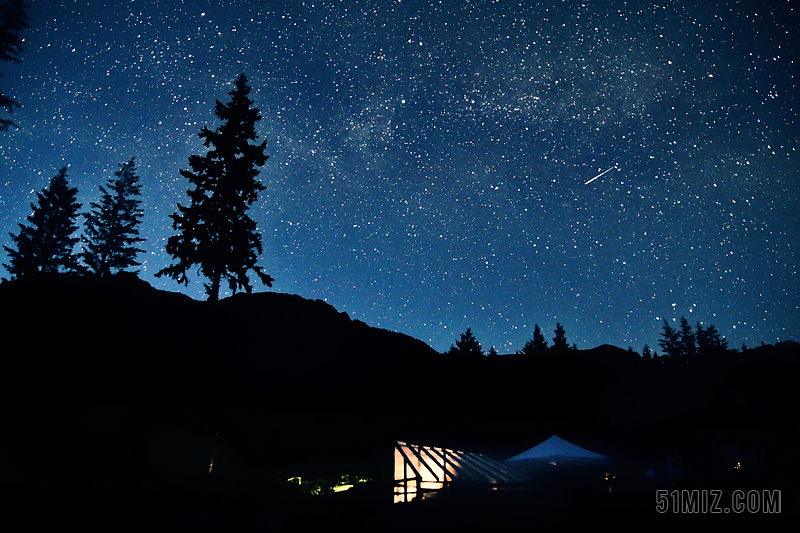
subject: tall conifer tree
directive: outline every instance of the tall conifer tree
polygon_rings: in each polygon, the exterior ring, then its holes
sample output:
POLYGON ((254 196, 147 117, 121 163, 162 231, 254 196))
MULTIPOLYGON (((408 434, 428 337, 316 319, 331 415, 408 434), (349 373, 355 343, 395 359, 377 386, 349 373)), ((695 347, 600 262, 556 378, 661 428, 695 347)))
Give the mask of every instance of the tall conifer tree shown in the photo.
POLYGON ((668 358, 676 357, 680 353, 679 340, 679 333, 670 325, 665 318, 663 321, 663 329, 659 343, 662 349, 664 356, 668 358))
POLYGON ((692 358, 697 355, 697 351, 696 338, 691 326, 685 316, 680 318, 680 329, 678 332, 678 347, 682 356, 692 358))
POLYGON ((554 329, 555 336, 553 339, 553 348, 558 351, 566 351, 568 347, 565 330, 558 322, 555 331, 554 329))
POLYGON ((547 348, 547 343, 538 324, 535 324, 535 328, 532 340, 527 341, 523 348, 522 353, 524 355, 542 354, 547 348))
POLYGON ((86 232, 83 239, 86 244, 82 257, 87 265, 93 272, 102 276, 123 271, 130 267, 139 265, 135 256, 142 251, 135 246, 144 241, 139 235, 138 227, 143 215, 140 198, 141 188, 136 172, 134 157, 132 159, 120 165, 120 169, 114 174, 115 178, 108 181, 108 190, 100 185, 101 199, 100 203, 91 203, 92 211, 84 215, 86 222, 86 232))
POLYGON ((79 238, 71 236, 77 229, 76 220, 80 206, 76 199, 77 189, 69 187, 67 179, 67 167, 62 167, 57 175, 51 179, 50 185, 37 195, 38 205, 31 203, 33 213, 26 218, 31 225, 19 224, 20 230, 18 235, 11 234, 11 238, 17 249, 3 247, 9 255, 10 263, 4 265, 12 276, 19 278, 44 273, 75 272, 80 270, 77 255, 73 253, 73 249, 79 238))
POLYGON ((204 126, 199 134, 208 150, 205 156, 192 155, 189 159, 190 170, 181 170, 181 175, 189 180, 194 188, 187 191, 191 204, 186 207, 178 204, 178 211, 172 215, 173 227, 178 233, 168 239, 166 250, 177 262, 157 272, 157 276, 167 275, 181 283, 188 284, 187 270, 197 265, 201 274, 211 281, 204 285, 210 301, 218 300, 221 280, 225 279, 233 292, 239 289, 251 290, 247 272, 253 270, 265 285, 271 286, 273 278, 263 272, 256 262, 262 250, 261 235, 257 233, 255 222, 246 214, 264 187, 257 179, 259 165, 263 166, 268 158, 265 154, 266 141, 253 145, 249 141, 256 141, 255 123, 262 118, 250 99, 246 76, 242 73, 235 81, 229 104, 216 103, 215 113, 221 122, 219 127, 213 131, 204 126))
POLYGON ((533 338, 533 348, 534 352, 539 353, 544 352, 547 348, 548 343, 545 339, 540 327, 536 323, 535 326, 533 338))

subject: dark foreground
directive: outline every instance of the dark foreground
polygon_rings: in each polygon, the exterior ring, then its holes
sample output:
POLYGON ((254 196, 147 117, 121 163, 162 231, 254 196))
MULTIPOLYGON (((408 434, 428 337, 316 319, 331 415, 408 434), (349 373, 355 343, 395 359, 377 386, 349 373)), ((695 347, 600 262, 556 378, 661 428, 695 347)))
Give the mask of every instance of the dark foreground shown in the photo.
POLYGON ((324 411, 214 410, 158 405, 134 405, 62 401, 2 400, 2 414, 7 432, 3 436, 3 531, 58 530, 77 526, 82 531, 134 530, 163 531, 550 531, 586 527, 594 531, 674 531, 684 527, 712 527, 716 530, 737 524, 774 532, 798 521, 797 477, 789 467, 782 475, 717 477, 678 482, 667 495, 665 513, 657 512, 656 487, 635 487, 622 471, 618 474, 611 493, 605 487, 531 486, 515 490, 448 489, 436 498, 404 504, 392 504, 393 429, 399 424, 396 418, 377 419, 370 415, 324 411), (780 506, 725 513, 735 490, 780 490, 780 506), (314 495, 289 479, 334 480, 345 473, 368 479, 343 492, 314 495), (717 515, 704 508, 674 508, 674 502, 690 489, 723 491, 717 515), (236 431, 237 426, 266 428, 256 447, 236 431), (213 431, 208 419, 221 431, 213 431))
MULTIPOLYGON (((520 490, 450 489, 431 500, 392 504, 394 435, 398 427, 411 427, 404 417, 327 411, 280 411, 265 409, 215 409, 174 406, 50 400, 2 399, 0 406, 3 421, 2 452, 3 531, 58 530, 77 525, 83 531, 109 531, 120 527, 151 531, 493 531, 552 531, 587 526, 593 531, 672 531, 684 527, 747 525, 773 532, 798 519, 797 464, 786 463, 786 469, 755 475, 746 470, 686 477, 672 485, 637 486, 632 475, 618 468, 612 493, 606 485, 590 489, 533 484, 520 490), (762 506, 739 513, 726 512, 735 489, 780 491, 780 508, 762 506), (719 515, 702 508, 675 508, 675 502, 690 490, 722 490, 719 515), (330 487, 345 474, 366 480, 343 492, 331 492, 330 487), (329 489, 317 495, 290 480, 298 478, 329 489), (657 512, 656 489, 668 489, 665 513, 657 512)), ((437 429, 480 425, 480 420, 440 418, 429 419, 422 429, 400 433, 418 435, 423 443, 437 429)), ((507 452, 493 454, 498 460, 511 455, 507 452)), ((474 449, 462 438, 464 449, 474 449)))
POLYGON ((742 526, 773 532, 798 518, 800 415, 800 344, 790 343, 679 361, 648 360, 610 345, 533 357, 503 356, 459 360, 439 354, 420 341, 353 320, 324 303, 275 293, 236 296, 213 305, 155 289, 134 278, 96 280, 57 276, 51 279, 0 283, 0 336, 3 340, 0 377, 0 491, 3 495, 0 531, 57 530, 76 525, 83 531, 132 530, 271 531, 543 531, 579 527, 594 531, 642 530, 674 531, 680 528, 742 526), (556 435, 613 459, 616 478, 613 492, 539 486, 525 491, 451 491, 431 501, 392 504, 394 440, 480 453, 501 461, 556 435), (724 512, 736 490, 782 491, 780 512, 724 512), (719 514, 675 507, 690 490, 723 492, 719 514), (307 486, 287 480, 325 480, 329 486, 344 475, 369 480, 343 492, 312 495, 307 486), (668 492, 666 514, 656 510, 658 488, 668 492))
POLYGON ((717 530, 733 526, 750 527, 765 531, 789 531, 792 524, 796 525, 798 516, 795 508, 789 508, 786 493, 780 514, 748 513, 725 513, 719 514, 656 512, 654 494, 628 494, 594 500, 541 498, 529 494, 471 495, 405 504, 392 504, 378 499, 377 494, 338 494, 307 500, 266 494, 245 496, 186 493, 138 492, 91 490, 56 490, 37 488, 15 489, 5 500, 8 510, 3 519, 4 531, 24 531, 43 527, 53 531, 76 526, 82 531, 102 531, 128 529, 155 531, 399 531, 550 531, 586 527, 594 531, 674 531, 680 528, 712 527, 717 530))

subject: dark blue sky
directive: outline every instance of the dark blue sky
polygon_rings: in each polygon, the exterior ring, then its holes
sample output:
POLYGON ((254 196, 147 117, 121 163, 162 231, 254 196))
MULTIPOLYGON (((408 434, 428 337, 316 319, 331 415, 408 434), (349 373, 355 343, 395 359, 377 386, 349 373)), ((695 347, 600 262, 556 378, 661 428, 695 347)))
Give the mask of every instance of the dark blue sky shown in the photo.
POLYGON ((251 213, 264 237, 261 265, 276 279, 273 290, 322 299, 368 324, 406 333, 445 351, 468 326, 487 350, 493 345, 502 353, 521 349, 539 323, 549 340, 558 321, 579 349, 609 343, 640 350, 646 342, 655 350, 663 318, 715 324, 735 347, 800 338, 800 285, 798 281, 800 204, 798 9, 794 1, 575 1, 513 2, 505 1, 283 2, 135 0, 122 2, 32 0, 21 63, 3 65, 2 89, 24 107, 11 117, 22 129, 0 134, 0 238, 6 246, 40 191, 64 164, 85 208, 121 163, 135 156, 144 193, 142 277, 156 287, 204 298, 201 277, 187 288, 152 274, 171 262, 164 249, 176 202, 186 202, 187 181, 178 174, 190 155, 205 153, 197 135, 203 124, 215 128, 214 100, 227 101, 232 82, 241 71, 250 77, 251 96, 264 117, 258 126, 270 157, 259 176, 267 188, 251 213))

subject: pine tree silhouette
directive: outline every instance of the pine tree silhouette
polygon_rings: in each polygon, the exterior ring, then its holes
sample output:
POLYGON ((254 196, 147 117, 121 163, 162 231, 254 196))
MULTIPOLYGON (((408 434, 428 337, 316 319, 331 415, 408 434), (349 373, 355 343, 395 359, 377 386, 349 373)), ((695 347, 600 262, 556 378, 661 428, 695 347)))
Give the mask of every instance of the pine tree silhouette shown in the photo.
POLYGON ((532 339, 526 342, 521 351, 516 353, 520 355, 530 356, 534 354, 534 343, 532 339))
POLYGON ((688 358, 692 358, 697 355, 697 347, 694 333, 691 326, 686 318, 687 317, 681 317, 680 324, 680 329, 678 332, 678 347, 681 355, 688 358))
POLYGON ((554 332, 555 336, 553 339, 553 348, 559 351, 567 351, 568 345, 564 328, 558 322, 556 328, 554 332))
POLYGON ((547 343, 538 324, 536 323, 532 340, 527 341, 522 351, 522 355, 531 355, 543 353, 547 348, 547 343))
POLYGON ((480 344, 471 331, 471 328, 467 328, 466 332, 460 335, 460 339, 456 341, 456 345, 451 347, 448 353, 452 355, 482 356, 484 355, 480 344))
POLYGON ((675 357, 680 353, 679 340, 679 333, 673 328, 669 324, 665 318, 663 324, 663 330, 661 334, 661 340, 659 340, 659 345, 661 346, 664 357, 669 358, 675 357))
POLYGON ((18 224, 21 232, 17 235, 11 234, 12 241, 16 245, 16 249, 3 246, 10 256, 10 264, 3 264, 13 276, 18 278, 42 273, 75 272, 80 270, 77 254, 73 254, 73 249, 79 238, 71 236, 78 229, 75 223, 80 205, 76 200, 77 189, 69 187, 67 179, 67 167, 62 167, 57 175, 51 179, 50 185, 37 195, 38 205, 31 203, 33 213, 26 218, 31 225, 18 224))
POLYGON ((181 175, 189 180, 194 188, 188 191, 191 202, 188 208, 178 204, 178 211, 172 215, 173 227, 179 233, 167 239, 166 250, 177 262, 159 271, 156 276, 168 275, 180 283, 188 284, 187 270, 197 264, 202 275, 211 281, 204 286, 211 302, 218 299, 221 279, 226 279, 231 290, 235 292, 239 289, 251 290, 247 272, 252 269, 266 286, 271 286, 273 278, 262 272, 262 268, 256 265, 258 256, 262 251, 261 235, 256 232, 256 224, 246 213, 265 187, 256 178, 259 172, 256 167, 263 166, 268 158, 264 153, 266 142, 256 145, 248 141, 257 139, 255 123, 262 118, 257 108, 252 107, 246 75, 242 74, 235 81, 229 104, 216 103, 215 113, 222 123, 214 132, 204 126, 199 135, 209 149, 205 156, 192 155, 189 159, 190 170, 181 170, 181 175))
POLYGON ((698 355, 702 356, 717 355, 728 351, 728 344, 726 339, 720 336, 719 332, 712 323, 707 328, 703 328, 699 321, 696 325, 696 336, 698 348, 698 355))
MULTIPOLYGON (((6 61, 19 62, 18 54, 21 50, 23 41, 20 34, 23 29, 29 28, 26 10, 29 6, 21 0, 1 0, 0 5, 0 61, 6 61)), ((0 91, 0 107, 11 113, 16 108, 21 107, 18 103, 0 91)), ((0 132, 12 127, 18 127, 11 120, 0 118, 0 132)))
POLYGON ((134 246, 146 240, 139 237, 138 227, 143 215, 140 199, 141 189, 136 171, 134 158, 121 164, 119 170, 114 174, 115 178, 108 181, 108 190, 100 185, 101 197, 100 203, 91 203, 92 211, 84 215, 86 222, 86 231, 83 239, 86 244, 85 250, 81 255, 90 270, 101 276, 120 272, 130 267, 139 265, 135 256, 142 251, 134 246))
POLYGON ((728 342, 725 337, 720 334, 712 323, 707 330, 707 337, 712 353, 726 353, 729 349, 728 342))

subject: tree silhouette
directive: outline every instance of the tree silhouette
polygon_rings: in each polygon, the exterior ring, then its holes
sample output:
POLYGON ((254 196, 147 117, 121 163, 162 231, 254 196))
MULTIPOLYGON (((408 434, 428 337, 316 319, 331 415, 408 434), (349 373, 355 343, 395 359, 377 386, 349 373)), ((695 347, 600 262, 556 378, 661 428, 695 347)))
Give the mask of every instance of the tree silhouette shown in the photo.
POLYGON ((522 354, 527 355, 542 354, 547 348, 547 343, 538 324, 535 324, 534 334, 532 339, 526 342, 525 346, 523 347, 522 354))
POLYGON ((646 343, 643 348, 642 355, 643 359, 652 359, 653 356, 649 347, 646 343))
POLYGON ((707 341, 707 330, 703 328, 699 321, 696 324, 695 337, 697 344, 698 355, 705 355, 702 348, 707 341))
POLYGON ((532 339, 526 342, 522 350, 517 352, 517 355, 522 355, 529 356, 534 354, 534 343, 532 339))
POLYGON ((558 351, 565 351, 568 349, 568 345, 564 328, 558 322, 555 331, 554 329, 555 336, 553 339, 553 348, 558 351))
POLYGON ((685 317, 681 317, 680 324, 680 329, 678 333, 678 347, 681 355, 688 358, 692 358, 697 355, 697 348, 695 336, 691 326, 685 317))
POLYGON ((137 198, 142 193, 135 167, 134 157, 127 162, 120 164, 120 169, 114 173, 115 179, 108 180, 108 190, 100 185, 101 203, 91 203, 92 211, 84 215, 86 222, 86 231, 83 239, 86 244, 85 250, 81 255, 88 267, 96 274, 103 275, 120 272, 130 267, 139 265, 135 256, 142 251, 134 246, 146 239, 138 237, 138 226, 143 215, 141 201, 137 198))
POLYGON ((676 356, 680 353, 679 342, 679 333, 673 328, 669 324, 665 318, 663 324, 663 330, 661 334, 661 340, 659 340, 659 344, 662 348, 663 356, 667 358, 671 358, 676 356))
MULTIPOLYGON (((18 55, 21 51, 22 41, 20 34, 23 29, 29 28, 26 10, 29 6, 21 0, 1 0, 0 5, 0 61, 7 61, 20 62, 18 55)), ((20 108, 19 104, 0 91, 0 107, 11 113, 16 108, 20 108)), ((0 118, 0 131, 4 131, 13 126, 18 127, 11 120, 0 118)))
POLYGON ((728 344, 726 339, 720 336, 718 331, 713 324, 704 329, 701 324, 697 322, 696 327, 696 335, 698 347, 698 355, 704 356, 721 354, 728 351, 728 344))
POLYGON ((9 253, 10 263, 4 265, 13 277, 22 277, 45 273, 53 273, 61 271, 75 272, 80 270, 77 255, 73 254, 73 249, 79 238, 70 236, 78 229, 75 223, 80 205, 76 200, 77 189, 69 187, 67 179, 67 167, 62 167, 57 175, 52 178, 49 187, 45 188, 41 193, 37 193, 38 205, 32 204, 33 213, 26 218, 31 225, 19 224, 21 232, 17 235, 11 234, 11 238, 17 249, 2 247, 9 253))
POLYGON ((522 355, 529 356, 533 354, 534 353, 533 348, 533 340, 528 340, 523 347, 522 351, 518 351, 517 350, 516 355, 522 355))
POLYGON ((471 332, 471 328, 467 328, 466 332, 460 335, 460 339, 456 341, 456 345, 451 347, 448 354, 453 355, 482 356, 484 355, 480 344, 471 332))
POLYGON ((247 272, 252 269, 268 287, 274 279, 265 273, 256 264, 258 256, 262 251, 261 235, 256 232, 256 224, 246 213, 265 187, 256 178, 259 172, 256 167, 263 166, 268 158, 264 153, 266 142, 256 145, 248 141, 256 141, 255 123, 262 118, 248 96, 250 91, 245 74, 241 74, 235 81, 230 103, 216 102, 215 113, 222 123, 214 132, 204 126, 199 134, 209 150, 205 156, 192 155, 189 159, 190 170, 181 170, 181 175, 189 180, 195 188, 187 191, 192 203, 187 207, 178 204, 178 211, 172 215, 173 227, 179 233, 167 239, 166 250, 177 262, 159 271, 156 276, 168 275, 180 283, 188 284, 187 270, 198 264, 200 273, 211 281, 204 286, 211 302, 218 300, 221 279, 225 278, 233 293, 242 288, 250 293, 251 289, 247 272))

